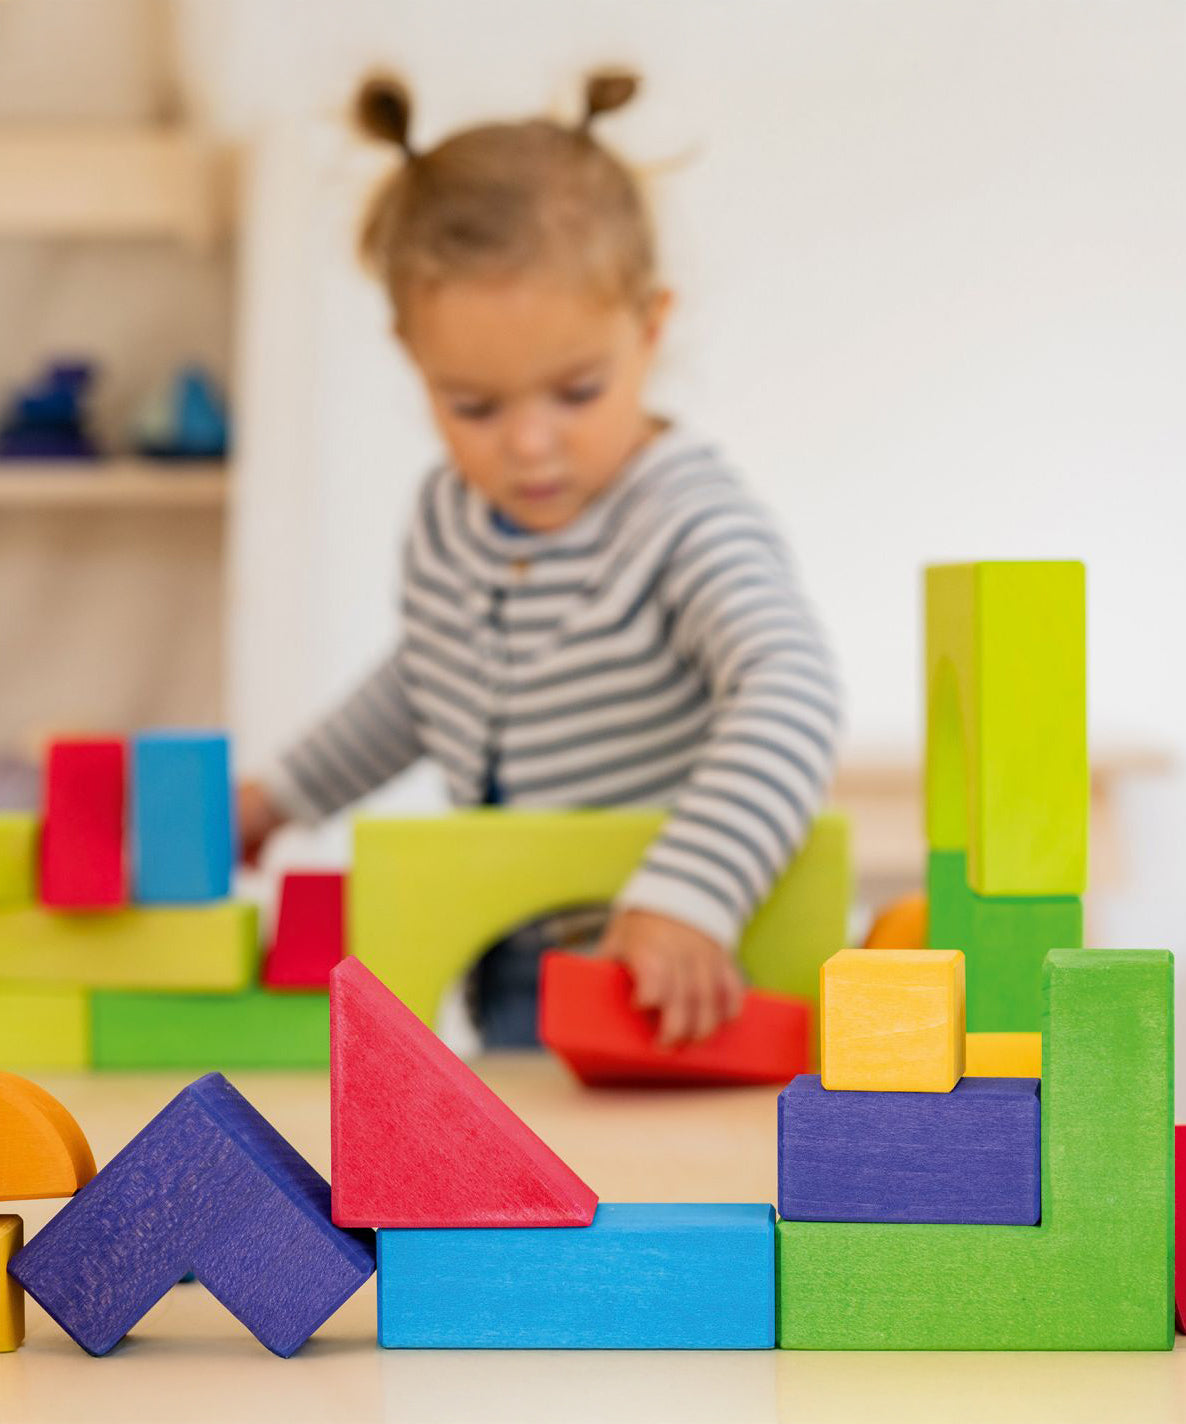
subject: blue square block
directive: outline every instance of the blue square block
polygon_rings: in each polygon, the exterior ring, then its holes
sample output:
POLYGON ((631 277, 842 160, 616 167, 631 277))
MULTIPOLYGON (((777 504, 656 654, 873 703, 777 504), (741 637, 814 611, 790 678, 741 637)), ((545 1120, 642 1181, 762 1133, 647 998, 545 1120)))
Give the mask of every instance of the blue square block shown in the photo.
POLYGON ((779 1094, 779 1215, 786 1220, 847 1222, 1034 1225, 1040 1218, 1040 1082, 1031 1078, 963 1078, 950 1094, 824 1090, 817 1075, 799 1075, 779 1094))
POLYGON ((141 903, 192 903, 226 898, 230 892, 235 850, 228 738, 221 734, 160 731, 138 735, 132 742, 131 793, 134 898, 141 903))
POLYGON ((601 1204, 589 1227, 506 1229, 391 1229, 378 1231, 378 1296, 379 1344, 391 1348, 623 1349, 770 1349, 774 1343, 774 1212, 767 1204, 601 1204))

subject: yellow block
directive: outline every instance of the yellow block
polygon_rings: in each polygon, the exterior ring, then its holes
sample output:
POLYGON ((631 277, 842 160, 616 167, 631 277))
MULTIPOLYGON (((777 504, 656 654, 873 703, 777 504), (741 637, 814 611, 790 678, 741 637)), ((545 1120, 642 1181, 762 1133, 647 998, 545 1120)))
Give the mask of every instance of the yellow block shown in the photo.
POLYGON ((12 1352, 20 1346, 24 1338, 24 1292, 15 1280, 7 1274, 7 1264, 23 1246, 23 1229, 21 1217, 8 1215, 0 1217, 0 1352, 12 1352))
POLYGON ((1089 792, 1086 716, 1085 570, 1077 562, 988 562, 929 568, 926 577, 927 657, 927 831, 931 850, 966 850, 969 887, 982 896, 1076 896, 1086 889, 1089 792))
POLYGON ((0 907, 32 903, 36 899, 37 877, 38 820, 32 813, 4 812, 0 814, 0 907))
POLYGON ((974 1032, 967 1035, 965 1076, 1041 1078, 1041 1032, 974 1032))
POLYGON ((90 1000, 87 992, 73 987, 0 983, 0 1069, 48 1069, 69 1071, 89 1068, 91 1060, 90 1000))
POLYGON ((35 906, 0 912, 0 981, 67 985, 86 988, 156 989, 162 991, 237 992, 254 980, 258 956, 256 906, 228 901, 199 906, 137 907, 106 912, 68 913, 35 906))
POLYGON ((958 951, 880 949, 876 950, 842 950, 822 966, 820 998, 822 1086, 837 1090, 951 1092, 965 1071, 965 995, 964 956, 958 951))

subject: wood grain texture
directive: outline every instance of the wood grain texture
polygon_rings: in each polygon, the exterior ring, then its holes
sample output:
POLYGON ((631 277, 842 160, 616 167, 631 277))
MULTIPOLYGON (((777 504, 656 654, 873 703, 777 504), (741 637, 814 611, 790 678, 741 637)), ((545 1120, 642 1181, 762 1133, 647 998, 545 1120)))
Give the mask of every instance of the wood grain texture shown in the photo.
POLYGON ((8 1273, 8 1264, 21 1248, 23 1243, 23 1227, 21 1217, 13 1215, 0 1215, 0 1353, 15 1351, 22 1344, 24 1337, 24 1293, 15 1278, 8 1273))
POLYGON ((263 967, 263 982, 273 988, 322 989, 328 987, 330 971, 342 958, 345 948, 345 876, 340 873, 318 872, 289 872, 282 878, 275 932, 263 967))
POLYGON ((32 1081, 9 1072, 0 1072, 0 1200, 12 1201, 71 1196, 95 1175, 95 1162, 87 1139, 73 1116, 56 1098, 32 1081))
POLYGON ((790 1220, 845 1222, 893 1222, 1034 1225, 1040 1215, 1040 1117, 1037 1079, 1017 1078, 964 1078, 950 1094, 830 1092, 822 1087, 818 1075, 800 1075, 779 1095, 779 1215, 790 1220))
POLYGON ((1036 1227, 848 1224, 781 1221, 778 1226, 780 1345, 798 1349, 1095 1350, 1166 1350, 1173 1345, 1173 960, 1165 951, 1051 951, 1046 963, 1042 1098, 1042 1222, 1036 1227))
POLYGON ((209 1074, 184 1089, 16 1256, 9 1270, 76 1342, 96 1356, 109 1352, 163 1294, 189 1271, 271 1351, 288 1357, 373 1273, 374 1245, 372 1233, 339 1231, 330 1220, 330 1186, 220 1074, 209 1074))
POLYGON ((44 905, 67 909, 99 909, 125 904, 127 896, 124 844, 126 761, 124 744, 117 740, 60 741, 50 745, 46 762, 44 808, 40 852, 40 898, 44 905))
POLYGON ((229 742, 225 733, 155 731, 137 735, 132 741, 131 817, 134 900, 149 904, 183 904, 225 899, 230 893, 235 854, 229 742))
POLYGON ((597 1195, 530 1130, 501 1100, 356 958, 350 955, 335 968, 330 979, 331 1070, 331 1141, 334 1221, 343 1226, 410 1227, 532 1227, 585 1226, 593 1219, 597 1195))
POLYGON ((769 1205, 601 1204, 590 1227, 572 1229, 463 1231, 380 1231, 379 1236, 379 1343, 389 1348, 520 1349, 770 1349, 774 1342, 774 1215, 769 1205))
POLYGON ((965 1033, 963 956, 956 951, 877 950, 843 950, 826 961, 821 971, 821 1077, 828 1090, 950 1092, 963 1074, 965 1033))
POLYGON ((718 1029, 710 1038, 666 1048, 656 1043, 657 1016, 632 1007, 633 984, 628 970, 619 962, 553 951, 543 957, 540 996, 540 1030, 542 1042, 563 1059, 582 1081, 591 1085, 699 1084, 704 1085, 783 1083, 811 1067, 814 1007, 805 1000, 751 990, 746 994, 741 1014, 718 1029))

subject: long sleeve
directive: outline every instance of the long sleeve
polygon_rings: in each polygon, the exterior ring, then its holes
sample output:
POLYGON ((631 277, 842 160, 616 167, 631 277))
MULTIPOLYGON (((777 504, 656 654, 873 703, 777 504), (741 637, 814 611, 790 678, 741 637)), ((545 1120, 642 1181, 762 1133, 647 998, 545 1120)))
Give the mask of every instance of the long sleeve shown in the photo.
POLYGON ((700 669, 715 706, 709 736, 665 826, 617 902, 620 908, 644 909, 682 920, 730 947, 805 839, 827 792, 835 760, 840 718, 840 694, 830 652, 811 609, 796 584, 789 557, 759 510, 744 499, 733 499, 694 523, 665 568, 658 592, 671 618, 671 638, 680 655, 700 669))
POLYGON ((274 798, 297 818, 311 823, 333 814, 374 790, 419 759, 424 751, 408 696, 402 645, 377 665, 336 708, 284 754, 263 778, 274 798))

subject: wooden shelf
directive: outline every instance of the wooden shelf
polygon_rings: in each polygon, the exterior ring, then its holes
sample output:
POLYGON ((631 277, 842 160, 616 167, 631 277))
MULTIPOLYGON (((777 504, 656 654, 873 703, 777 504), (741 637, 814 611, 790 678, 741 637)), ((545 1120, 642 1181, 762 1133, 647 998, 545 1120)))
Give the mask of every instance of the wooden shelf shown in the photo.
POLYGON ((192 130, 159 126, 38 125, 8 124, 0 125, 0 236, 99 238, 165 238, 207 246, 229 229, 231 217, 231 157, 226 146, 192 130))
POLYGON ((0 461, 0 508, 51 509, 130 508, 218 508, 225 504, 229 483, 226 465, 219 462, 159 463, 132 459, 89 462, 36 462, 0 461))

